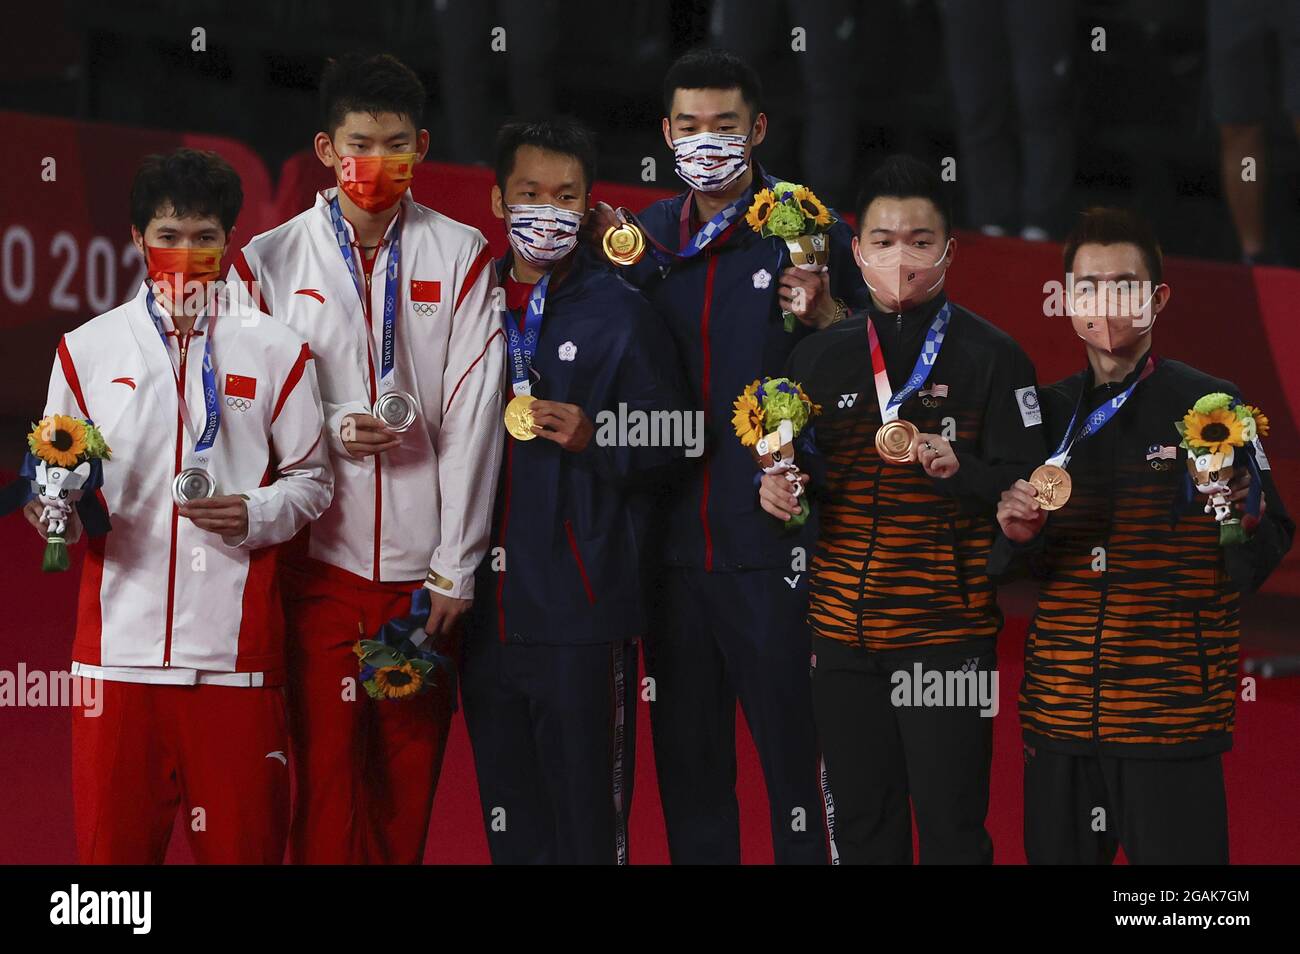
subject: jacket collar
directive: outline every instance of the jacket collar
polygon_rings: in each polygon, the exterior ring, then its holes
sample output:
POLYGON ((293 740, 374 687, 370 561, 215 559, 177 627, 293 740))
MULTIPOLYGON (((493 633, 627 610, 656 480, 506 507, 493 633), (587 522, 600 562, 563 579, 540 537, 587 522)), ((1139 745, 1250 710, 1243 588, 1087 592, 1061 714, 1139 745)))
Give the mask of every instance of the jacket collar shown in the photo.
POLYGON ((866 310, 870 318, 880 331, 882 322, 895 322, 901 314, 904 332, 909 332, 919 327, 927 327, 947 301, 946 291, 941 290, 935 298, 902 312, 890 312, 879 309, 872 298, 866 310))
POLYGON ((1104 389, 1113 392, 1122 391, 1135 381, 1143 371, 1151 354, 1149 342, 1147 349, 1139 359, 1132 370, 1119 382, 1107 382, 1097 383, 1091 363, 1089 361, 1083 373, 1083 386, 1086 392, 1090 393, 1095 390, 1104 389))
MULTIPOLYGON (((554 267, 548 289, 548 294, 563 287, 567 290, 578 287, 587 269, 584 257, 585 251, 580 245, 554 267)), ((506 253, 494 263, 498 284, 503 287, 510 274, 514 259, 513 248, 507 248, 506 253)))
MULTIPOLYGON (((332 237, 334 232, 330 209, 331 202, 339 194, 339 187, 335 186, 317 192, 314 208, 321 216, 332 237)), ((389 241, 403 217, 409 215, 410 210, 415 204, 409 188, 399 198, 399 210, 390 222, 384 236, 384 242, 389 241)), ((355 242, 355 232, 352 225, 344 215, 343 220, 350 241, 355 242)))

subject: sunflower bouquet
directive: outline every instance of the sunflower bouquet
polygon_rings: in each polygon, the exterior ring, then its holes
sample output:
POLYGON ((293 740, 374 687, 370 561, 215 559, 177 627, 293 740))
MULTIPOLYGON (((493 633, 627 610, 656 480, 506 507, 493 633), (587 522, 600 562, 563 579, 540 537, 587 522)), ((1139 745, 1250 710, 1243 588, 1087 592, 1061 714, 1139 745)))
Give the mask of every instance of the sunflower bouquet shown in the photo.
MULTIPOLYGON (((751 382, 733 404, 733 426, 741 444, 749 449, 764 474, 784 474, 792 484, 791 492, 798 496, 803 492, 803 485, 799 480, 799 469, 795 462, 794 441, 822 407, 812 402, 799 384, 785 377, 767 378, 751 382)), ((804 505, 799 513, 784 523, 787 528, 801 527, 807 520, 809 508, 804 505)))
POLYGON ((1246 536, 1241 520, 1234 515, 1229 485, 1236 471, 1234 463, 1249 471, 1253 466, 1253 459, 1244 449, 1246 444, 1268 435, 1269 421, 1256 407, 1236 401, 1227 393, 1215 392, 1201 397, 1175 426, 1182 439, 1180 445, 1188 451, 1187 465, 1190 478, 1197 491, 1209 498, 1203 509, 1205 513, 1213 513, 1220 526, 1220 544, 1245 542, 1246 536))
POLYGON ((410 613, 386 622, 373 639, 360 639, 354 644, 353 651, 358 660, 360 680, 368 695, 375 700, 407 700, 439 685, 439 673, 448 681, 454 706, 455 666, 447 656, 426 646, 425 622, 428 618, 430 606, 429 591, 422 587, 413 593, 410 613))
MULTIPOLYGON (((776 237, 784 240, 790 253, 792 264, 801 269, 815 271, 825 266, 829 257, 829 238, 826 233, 836 219, 832 213, 810 189, 802 185, 781 181, 758 192, 745 217, 746 223, 763 238, 776 237)), ((783 313, 786 333, 793 332, 796 316, 788 311, 783 313)))
POLYGON ((29 480, 32 494, 42 505, 41 520, 48 531, 41 569, 46 572, 66 571, 70 565, 67 534, 73 508, 86 493, 92 492, 102 485, 102 461, 111 458, 111 451, 97 427, 86 419, 52 413, 35 423, 27 437, 28 449, 20 474, 29 480))

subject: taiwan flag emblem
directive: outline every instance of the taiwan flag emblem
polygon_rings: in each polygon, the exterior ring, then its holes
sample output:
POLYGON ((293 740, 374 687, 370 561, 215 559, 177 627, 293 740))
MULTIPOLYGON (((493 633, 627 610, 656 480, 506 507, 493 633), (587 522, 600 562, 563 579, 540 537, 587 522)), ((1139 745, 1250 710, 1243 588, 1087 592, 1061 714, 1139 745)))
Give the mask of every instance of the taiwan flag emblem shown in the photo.
POLYGON ((255 398, 256 390, 256 377, 227 373, 225 380, 225 386, 224 391, 227 405, 238 410, 247 410, 255 398))
POLYGON ((412 279, 410 283, 410 298, 412 311, 418 316, 430 317, 437 312, 441 298, 441 281, 417 280, 412 279))

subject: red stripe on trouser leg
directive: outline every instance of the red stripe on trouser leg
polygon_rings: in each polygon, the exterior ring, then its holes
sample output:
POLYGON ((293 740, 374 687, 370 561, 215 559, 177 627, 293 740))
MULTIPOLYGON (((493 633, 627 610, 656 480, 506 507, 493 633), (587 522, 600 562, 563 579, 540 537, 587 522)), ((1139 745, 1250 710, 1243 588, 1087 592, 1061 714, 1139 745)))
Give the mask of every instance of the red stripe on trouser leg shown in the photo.
POLYGON ((157 685, 96 680, 98 716, 86 716, 87 708, 73 711, 73 769, 74 815, 79 857, 83 863, 134 864, 163 862, 177 810, 184 811, 185 830, 195 858, 200 863, 272 864, 282 861, 288 826, 288 768, 281 759, 267 755, 287 749, 283 700, 277 688, 157 685))
POLYGON ((290 858, 299 863, 420 862, 450 718, 450 698, 446 691, 402 701, 373 702, 355 681, 355 700, 344 700, 344 682, 359 675, 353 646, 360 636, 359 622, 368 638, 387 620, 409 611, 410 595, 420 582, 379 584, 337 571, 322 573, 313 568, 309 573, 287 568, 285 576, 285 607, 289 633, 289 678, 296 788, 290 858))

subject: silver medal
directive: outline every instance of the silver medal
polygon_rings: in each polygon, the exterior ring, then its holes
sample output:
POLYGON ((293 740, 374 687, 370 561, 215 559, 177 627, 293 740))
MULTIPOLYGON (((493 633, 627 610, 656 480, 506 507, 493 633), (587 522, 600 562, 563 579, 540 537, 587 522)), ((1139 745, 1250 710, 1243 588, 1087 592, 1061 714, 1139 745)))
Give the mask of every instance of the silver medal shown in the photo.
POLYGON ((174 501, 179 506, 194 500, 209 498, 215 496, 216 490, 214 480, 208 472, 201 468, 187 468, 176 475, 173 481, 171 490, 174 501))

